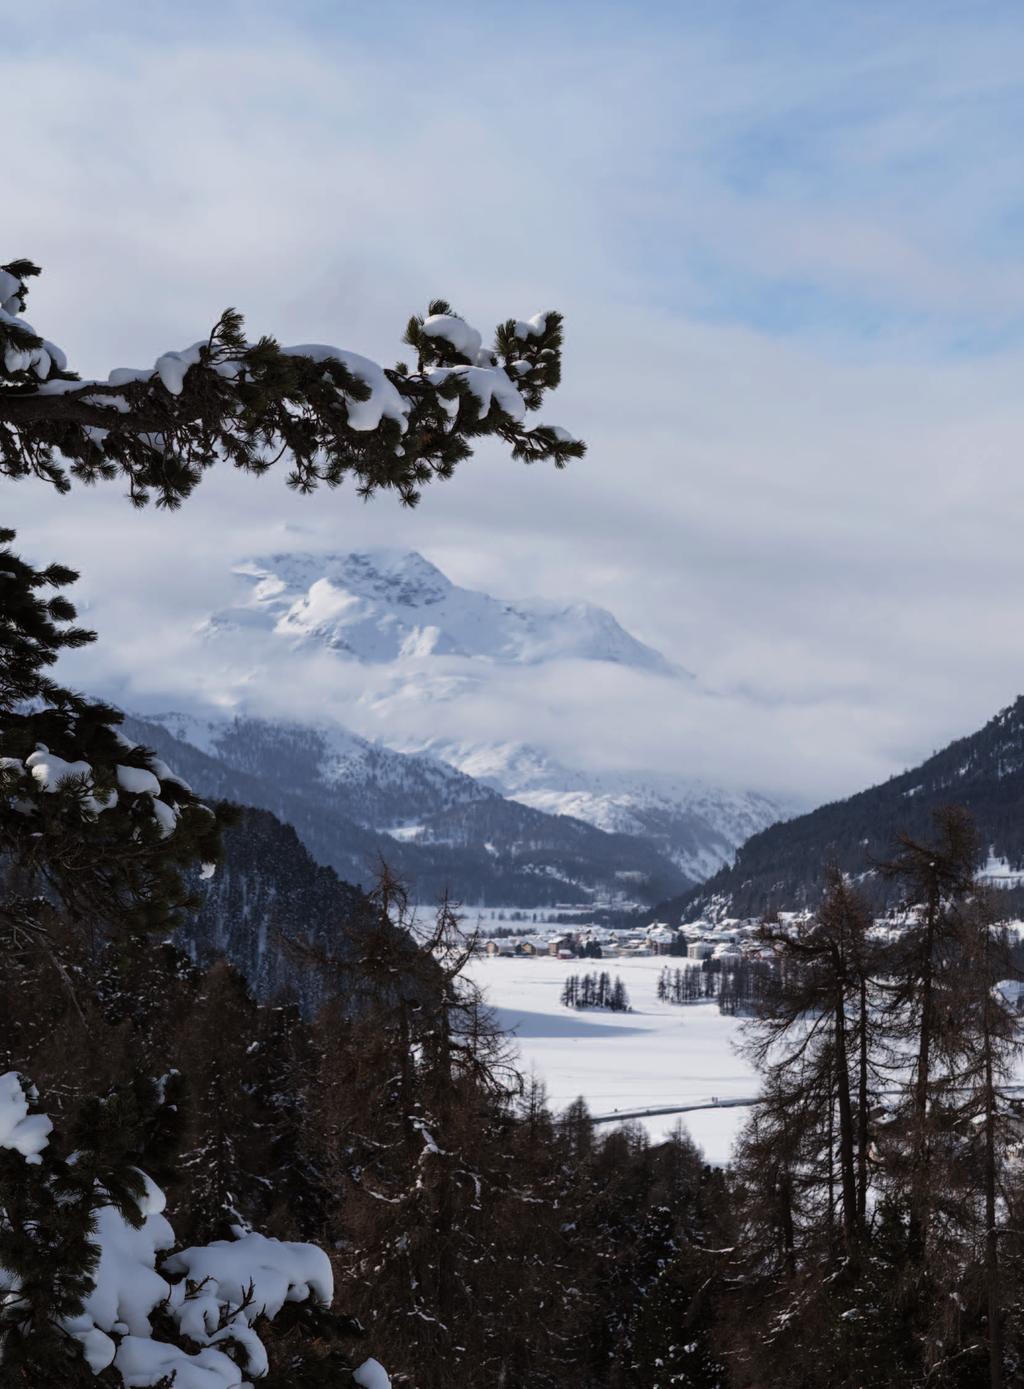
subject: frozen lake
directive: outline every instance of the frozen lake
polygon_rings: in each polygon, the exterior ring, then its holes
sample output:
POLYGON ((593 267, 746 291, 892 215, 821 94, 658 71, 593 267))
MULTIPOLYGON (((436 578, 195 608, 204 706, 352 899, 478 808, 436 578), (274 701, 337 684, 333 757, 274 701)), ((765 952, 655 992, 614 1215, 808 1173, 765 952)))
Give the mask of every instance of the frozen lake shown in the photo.
MULTIPOLYGON (((735 1049, 740 1020, 721 1016, 716 1002, 678 1006, 656 1000, 657 979, 665 965, 673 969, 683 962, 669 957, 592 960, 559 960, 551 957, 507 958, 485 956, 474 959, 468 972, 483 989, 503 1028, 516 1037, 524 1069, 544 1080, 552 1106, 560 1109, 582 1094, 593 1113, 752 1096, 759 1090, 756 1076, 735 1049), (559 998, 567 975, 604 972, 622 979, 634 1012, 617 1014, 599 1010, 572 1010, 560 1005, 559 998)), ((735 1134, 746 1118, 746 1107, 651 1117, 640 1120, 655 1139, 681 1122, 713 1163, 726 1163, 735 1134)))

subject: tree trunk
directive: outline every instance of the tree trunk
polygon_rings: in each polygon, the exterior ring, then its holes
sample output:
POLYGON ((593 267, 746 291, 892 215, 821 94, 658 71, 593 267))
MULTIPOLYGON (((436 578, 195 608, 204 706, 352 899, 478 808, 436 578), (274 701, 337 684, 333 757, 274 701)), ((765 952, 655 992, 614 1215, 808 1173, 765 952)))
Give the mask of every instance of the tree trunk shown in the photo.
POLYGON ((863 1231, 866 1219, 868 1128, 868 1016, 866 979, 861 977, 859 991, 858 1099, 857 1134, 857 1217, 859 1230, 863 1231))
POLYGON ((918 1261, 923 1260, 927 1244, 928 1227, 930 1146, 928 1131, 928 1110, 933 1012, 932 996, 934 939, 938 907, 937 892, 933 888, 929 894, 921 991, 921 1011, 915 1089, 914 1112, 915 1129, 913 1144, 908 1242, 911 1257, 918 1261))
POLYGON ((841 991, 837 997, 835 1007, 836 1082, 838 1099, 840 1135, 840 1169, 841 1179, 844 1241, 848 1249, 857 1232, 857 1196, 854 1163, 854 1126, 851 1100, 844 1000, 841 991))
POLYGON ((986 1230, 985 1263, 986 1272, 990 1377, 990 1389, 1003 1389, 1003 1341, 1002 1312, 999 1284, 998 1238, 996 1220, 996 1189, 997 1183, 995 1141, 995 1097, 993 1076, 991 1028, 986 1005, 985 1014, 984 1063, 985 1067, 985 1162, 984 1167, 986 1230))
POLYGON ((792 1203, 792 1187, 788 1167, 784 1167, 778 1184, 783 1257, 787 1273, 791 1276, 795 1273, 795 1242, 792 1203))
POLYGON ((412 1046, 407 1003, 403 998, 398 1006, 399 1074, 399 1087, 402 1129, 406 1151, 412 1157, 419 1151, 419 1133, 413 1121, 414 1093, 414 1070, 412 1056, 412 1046))
POLYGON ((830 1261, 834 1256, 835 1248, 835 1211, 836 1207, 835 1190, 835 1128, 834 1124, 835 1106, 835 1090, 830 1066, 827 1075, 827 1117, 826 1140, 827 1168, 826 1178, 827 1184, 827 1235, 830 1261))

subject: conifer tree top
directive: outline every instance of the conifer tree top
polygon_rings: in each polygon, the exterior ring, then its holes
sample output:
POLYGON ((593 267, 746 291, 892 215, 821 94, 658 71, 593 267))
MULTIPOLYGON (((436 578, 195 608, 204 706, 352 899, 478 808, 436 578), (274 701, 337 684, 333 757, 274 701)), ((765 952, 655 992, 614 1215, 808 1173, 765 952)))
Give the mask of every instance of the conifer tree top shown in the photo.
POLYGON ((498 325, 492 347, 443 300, 430 303, 427 316, 410 318, 403 341, 416 353, 415 366, 384 367, 350 350, 317 344, 282 347, 272 337, 246 342, 241 314, 226 309, 206 338, 183 350, 163 352, 150 368, 115 368, 104 381, 80 379, 69 367, 64 353, 24 320, 28 282, 40 270, 27 259, 0 265, 0 474, 13 478, 34 475, 67 492, 72 482, 125 478, 134 504, 180 505, 219 456, 252 473, 263 473, 284 455, 289 461, 288 485, 305 493, 322 483, 336 487, 349 475, 364 498, 381 488, 394 489, 405 504, 414 505, 424 484, 451 476, 457 464, 471 454, 473 439, 492 435, 502 439, 522 462, 550 460, 559 467, 584 454, 584 445, 559 426, 526 423, 561 379, 562 315, 552 311, 498 325))
POLYGON ((47 673, 62 651, 89 643, 95 634, 75 625, 76 609, 61 590, 78 576, 59 564, 39 570, 9 548, 15 532, 0 528, 0 859, 33 882, 35 895, 25 897, 9 891, 0 903, 0 943, 13 931, 19 937, 39 935, 44 900, 59 901, 76 919, 134 929, 169 929, 191 900, 181 875, 201 863, 211 867, 220 856, 220 829, 230 816, 222 807, 207 807, 168 765, 121 734, 122 713, 108 705, 88 699, 54 681, 47 673))

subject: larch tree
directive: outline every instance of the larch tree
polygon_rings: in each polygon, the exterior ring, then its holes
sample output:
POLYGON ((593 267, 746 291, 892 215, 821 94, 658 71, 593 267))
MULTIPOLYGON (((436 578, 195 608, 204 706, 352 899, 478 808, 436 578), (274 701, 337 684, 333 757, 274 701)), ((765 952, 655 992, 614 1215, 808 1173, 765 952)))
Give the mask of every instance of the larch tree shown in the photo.
POLYGON ((781 980, 751 1027, 753 1056, 762 1069, 775 1069, 787 1090, 797 1083, 822 1090, 828 1111, 837 1115, 836 1145, 830 1142, 825 1156, 831 1181, 837 1150, 840 1223, 844 1245, 848 1251, 863 1234, 866 1208, 869 1136, 868 1121, 873 1065, 873 1024, 869 996, 879 953, 870 941, 871 912, 836 867, 828 867, 823 900, 814 915, 787 928, 766 922, 759 931, 759 939, 775 951, 781 980))
POLYGON ((1020 1137, 1020 1115, 1007 1090, 1015 1079, 1016 1065, 1024 1049, 1020 1014, 1007 996, 1006 983, 1020 978, 1009 933, 999 920, 992 896, 979 890, 961 916, 961 950, 962 976, 959 1005, 963 1041, 959 1051, 953 1099, 971 1191, 967 1206, 970 1233, 981 1230, 980 1281, 989 1354, 989 1389, 1002 1389, 1007 1380, 1005 1336, 1005 1263, 1000 1247, 1008 1226, 1004 1196, 1020 1137))
POLYGON ((880 868, 888 877, 899 883, 909 904, 905 926, 888 961, 889 984, 884 1005, 898 1069, 909 1063, 913 1071, 909 1091, 894 1131, 903 1131, 908 1214, 908 1253, 911 1260, 922 1264, 927 1251, 937 1193, 932 1167, 949 1109, 947 1102, 951 1073, 963 1039, 958 1003, 961 988, 962 914, 973 887, 979 848, 975 828, 966 810, 949 806, 935 814, 935 839, 925 842, 900 834, 895 855, 880 868))

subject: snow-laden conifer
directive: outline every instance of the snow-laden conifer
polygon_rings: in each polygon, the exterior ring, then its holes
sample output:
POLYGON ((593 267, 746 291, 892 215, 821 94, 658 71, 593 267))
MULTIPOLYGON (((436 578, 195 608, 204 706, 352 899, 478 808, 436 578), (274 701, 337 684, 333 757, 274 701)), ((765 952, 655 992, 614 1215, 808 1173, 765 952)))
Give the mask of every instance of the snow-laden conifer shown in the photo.
POLYGON ((93 634, 75 625, 75 609, 61 590, 78 576, 61 565, 38 569, 9 548, 15 533, 0 529, 0 860, 7 889, 0 899, 0 937, 24 945, 27 938, 44 939, 47 915, 59 908, 92 929, 140 930, 168 928, 190 899, 183 874, 196 863, 215 863, 220 854, 220 830, 226 812, 202 803, 183 779, 146 749, 134 744, 120 732, 121 712, 69 690, 50 677, 49 670, 61 652, 93 641, 93 634))
POLYGON ((562 316, 554 311, 499 324, 491 347, 482 347, 482 335, 441 300, 431 302, 427 316, 409 319, 404 342, 416 352, 415 366, 400 362, 389 369, 350 349, 320 344, 280 345, 269 336, 247 342, 240 313, 227 309, 205 337, 181 350, 164 351, 148 367, 116 368, 103 379, 82 379, 69 368, 65 353, 24 319, 28 281, 40 270, 23 258, 0 266, 0 473, 14 478, 35 475, 66 491, 72 478, 84 481, 123 478, 135 503, 180 504, 219 457, 255 474, 287 457, 289 485, 303 492, 352 478, 361 496, 389 487, 413 505, 425 483, 449 477, 480 436, 498 436, 523 462, 550 460, 560 467, 583 454, 585 446, 560 426, 527 422, 561 378, 562 316))
MULTIPOLYGON (((272 1366, 261 1331, 287 1308, 308 1303, 320 1333, 329 1335, 334 1278, 327 1254, 312 1244, 272 1239, 239 1227, 230 1238, 179 1250, 162 1191, 144 1170, 130 1164, 152 1112, 165 1101, 159 1086, 149 1088, 149 1105, 131 1106, 132 1095, 111 1095, 107 1104, 90 1108, 79 1125, 73 1148, 52 1146, 50 1119, 39 1113, 20 1076, 0 1075, 0 1385, 89 1385, 97 1376, 130 1389, 241 1389, 267 1376, 272 1366)), ((375 1359, 358 1366, 333 1364, 334 1383, 388 1387, 390 1380, 375 1359)), ((292 1382, 296 1387, 312 1382, 299 1370, 292 1382)))

